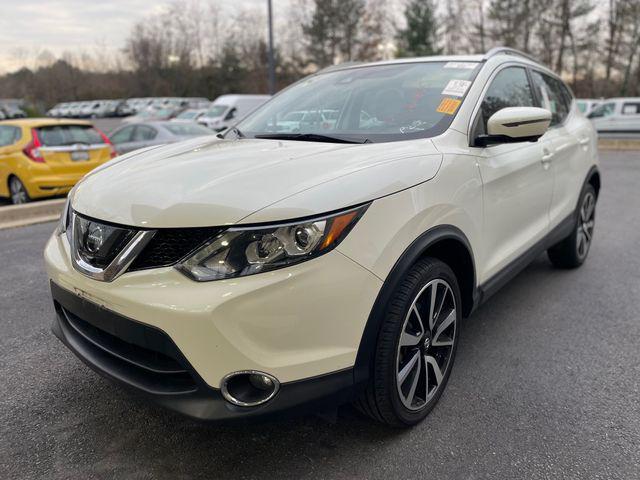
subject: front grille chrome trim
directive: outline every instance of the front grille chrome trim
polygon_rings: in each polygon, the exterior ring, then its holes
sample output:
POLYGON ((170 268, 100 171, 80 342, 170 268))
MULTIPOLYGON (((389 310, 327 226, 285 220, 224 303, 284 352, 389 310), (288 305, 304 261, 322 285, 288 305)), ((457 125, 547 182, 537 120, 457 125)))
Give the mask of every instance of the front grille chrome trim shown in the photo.
POLYGON ((71 228, 71 257, 74 268, 81 273, 95 280, 106 282, 111 282, 124 273, 130 265, 140 253, 144 249, 155 234, 156 230, 142 230, 137 232, 127 245, 111 262, 108 266, 102 269, 94 266, 82 259, 79 253, 75 224, 77 216, 74 211, 71 217, 69 228, 71 228))

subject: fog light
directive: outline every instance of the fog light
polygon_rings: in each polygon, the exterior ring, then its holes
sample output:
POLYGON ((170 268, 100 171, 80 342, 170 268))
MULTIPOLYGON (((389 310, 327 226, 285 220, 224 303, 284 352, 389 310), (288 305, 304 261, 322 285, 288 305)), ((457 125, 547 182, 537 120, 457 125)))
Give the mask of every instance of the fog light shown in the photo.
POLYGON ((232 404, 245 407, 257 406, 266 402, 273 398, 279 390, 279 383, 277 379, 271 375, 262 372, 254 371, 239 371, 226 375, 221 382, 221 391, 224 398, 232 404))

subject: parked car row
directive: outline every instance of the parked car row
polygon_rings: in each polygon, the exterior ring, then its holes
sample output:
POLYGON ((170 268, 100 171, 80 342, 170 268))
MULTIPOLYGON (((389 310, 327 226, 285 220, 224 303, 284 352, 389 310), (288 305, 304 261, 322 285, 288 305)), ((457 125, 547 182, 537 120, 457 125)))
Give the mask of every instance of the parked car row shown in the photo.
POLYGON ((0 120, 9 119, 22 118, 26 117, 25 112, 20 107, 16 105, 0 103, 0 120))
POLYGON ((125 117, 122 123, 134 123, 156 121, 164 121, 172 119, 179 121, 196 121, 202 125, 216 131, 221 131, 240 120, 271 98, 267 95, 232 94, 219 96, 213 103, 203 97, 151 97, 110 100, 98 100, 60 103, 47 112, 47 116, 61 118, 84 118, 125 117))
POLYGON ((136 114, 124 119, 123 123, 133 123, 159 121, 174 120, 179 122, 186 121, 195 121, 208 128, 217 132, 222 131, 245 117, 269 99, 268 95, 233 94, 220 96, 213 102, 202 107, 203 103, 195 99, 184 99, 180 102, 168 101, 161 104, 155 103, 144 108, 136 114))
POLYGON ((208 99, 200 97, 196 98, 166 97, 146 97, 144 98, 97 100, 66 102, 57 104, 47 112, 47 116, 51 117, 74 118, 92 118, 115 117, 125 117, 139 113, 147 109, 168 109, 180 111, 186 108, 205 108, 209 106, 210 102, 208 99))
POLYGON ((115 100, 97 100, 77 102, 68 102, 60 103, 56 105, 45 114, 49 117, 64 118, 91 118, 114 117, 121 117, 130 115, 135 112, 126 100, 117 99, 115 100))

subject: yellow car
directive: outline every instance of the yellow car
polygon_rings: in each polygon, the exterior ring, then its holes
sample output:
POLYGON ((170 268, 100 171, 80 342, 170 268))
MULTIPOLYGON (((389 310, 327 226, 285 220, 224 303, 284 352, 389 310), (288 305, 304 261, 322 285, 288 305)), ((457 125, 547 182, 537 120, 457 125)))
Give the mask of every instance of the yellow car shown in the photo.
POLYGON ((65 194, 87 173, 96 167, 114 157, 116 153, 109 139, 89 122, 73 120, 43 119, 20 119, 14 120, 0 121, 0 197, 9 197, 14 204, 26 203, 32 199, 55 196, 65 194))

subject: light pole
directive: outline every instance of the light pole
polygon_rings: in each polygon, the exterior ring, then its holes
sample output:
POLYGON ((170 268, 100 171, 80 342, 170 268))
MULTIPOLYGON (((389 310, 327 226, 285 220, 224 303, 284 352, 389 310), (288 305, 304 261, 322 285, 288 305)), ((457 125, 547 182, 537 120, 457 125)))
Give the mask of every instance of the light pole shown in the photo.
POLYGON ((269 94, 273 95, 275 92, 275 64, 274 60, 273 39, 273 32, 272 9, 272 0, 267 0, 268 6, 268 31, 269 37, 268 60, 268 84, 269 94))

